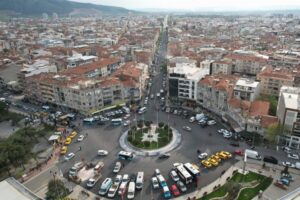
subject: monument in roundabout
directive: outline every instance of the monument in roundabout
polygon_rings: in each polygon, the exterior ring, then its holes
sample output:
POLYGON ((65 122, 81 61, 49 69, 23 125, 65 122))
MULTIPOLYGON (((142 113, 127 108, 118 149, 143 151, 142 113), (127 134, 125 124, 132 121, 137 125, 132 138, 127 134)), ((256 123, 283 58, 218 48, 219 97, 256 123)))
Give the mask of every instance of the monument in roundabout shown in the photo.
POLYGON ((181 135, 175 128, 170 126, 166 123, 161 122, 157 124, 150 121, 139 121, 132 124, 127 131, 124 132, 120 138, 120 145, 124 150, 133 152, 138 155, 153 156, 162 154, 167 153, 176 148, 180 145, 181 139, 181 135))

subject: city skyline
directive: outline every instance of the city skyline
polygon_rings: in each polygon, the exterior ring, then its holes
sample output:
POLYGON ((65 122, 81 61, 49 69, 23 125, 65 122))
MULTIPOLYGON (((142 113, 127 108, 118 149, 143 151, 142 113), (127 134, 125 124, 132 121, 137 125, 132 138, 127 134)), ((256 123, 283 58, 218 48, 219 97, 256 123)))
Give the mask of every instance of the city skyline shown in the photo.
POLYGON ((105 5, 124 7, 130 9, 141 9, 176 10, 183 10, 196 11, 200 10, 219 11, 237 11, 258 10, 256 11, 264 10, 268 10, 277 9, 281 10, 288 9, 300 9, 300 1, 291 0, 287 0, 283 2, 278 0, 273 1, 269 0, 260 1, 256 0, 245 2, 238 0, 213 0, 209 1, 197 0, 188 0, 184 1, 180 0, 170 0, 160 1, 156 0, 150 1, 129 0, 73 0, 77 2, 90 3, 105 5))

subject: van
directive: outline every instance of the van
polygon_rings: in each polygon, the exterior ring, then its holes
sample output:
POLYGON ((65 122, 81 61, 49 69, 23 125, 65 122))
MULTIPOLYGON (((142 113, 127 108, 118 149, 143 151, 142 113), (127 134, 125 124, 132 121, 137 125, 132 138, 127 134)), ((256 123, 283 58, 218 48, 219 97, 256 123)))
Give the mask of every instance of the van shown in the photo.
POLYGON ((135 183, 134 182, 130 182, 128 188, 127 199, 134 199, 135 195, 135 183))
POLYGON ((136 184, 136 189, 140 190, 141 188, 142 190, 144 179, 144 172, 139 172, 137 173, 136 184))
POLYGON ((110 178, 106 178, 102 183, 99 191, 99 195, 103 195, 102 196, 106 195, 106 194, 112 185, 112 179, 110 178))

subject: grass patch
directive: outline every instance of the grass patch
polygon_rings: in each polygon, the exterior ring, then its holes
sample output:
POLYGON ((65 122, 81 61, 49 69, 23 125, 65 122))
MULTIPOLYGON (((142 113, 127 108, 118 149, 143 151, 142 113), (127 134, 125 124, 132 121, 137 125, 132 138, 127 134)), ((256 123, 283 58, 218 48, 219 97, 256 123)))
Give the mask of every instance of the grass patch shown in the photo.
POLYGON ((232 181, 239 183, 243 183, 244 181, 244 183, 249 182, 256 180, 260 180, 264 179, 264 176, 261 175, 253 172, 249 172, 248 174, 244 175, 240 173, 236 173, 232 178, 232 181))
POLYGON ((263 191, 267 189, 271 183, 272 183, 273 179, 268 177, 264 177, 261 181, 260 179, 260 184, 255 187, 256 188, 252 188, 244 189, 240 194, 238 200, 249 200, 253 199, 256 195, 258 195, 260 190, 263 191))
POLYGON ((217 197, 221 197, 225 196, 227 192, 225 187, 220 187, 220 188, 213 192, 201 198, 200 200, 207 200, 217 197))
POLYGON ((148 132, 148 128, 145 128, 137 130, 136 131, 132 130, 129 132, 131 132, 129 136, 128 137, 128 141, 134 146, 138 148, 149 150, 160 148, 168 144, 172 139, 173 134, 171 129, 169 129, 169 136, 168 133, 168 128, 164 127, 160 127, 162 128, 157 128, 157 131, 159 134, 158 142, 147 142, 149 141, 142 142, 143 133, 144 133, 148 132))
MULTIPOLYGON (((199 199, 200 200, 208 200, 217 197, 221 197, 225 196, 226 192, 228 192, 232 191, 228 189, 230 184, 237 184, 241 186, 242 183, 245 183, 254 181, 258 181, 259 185, 253 188, 244 189, 240 194, 238 200, 250 200, 252 199, 259 194, 259 191, 263 191, 267 189, 271 183, 272 183, 273 179, 253 172, 249 172, 247 175, 243 175, 239 173, 236 173, 227 183, 211 193, 199 199)), ((237 194, 238 193, 232 193, 234 199, 237 194)), ((231 195, 227 195, 230 196, 232 197, 231 195)))

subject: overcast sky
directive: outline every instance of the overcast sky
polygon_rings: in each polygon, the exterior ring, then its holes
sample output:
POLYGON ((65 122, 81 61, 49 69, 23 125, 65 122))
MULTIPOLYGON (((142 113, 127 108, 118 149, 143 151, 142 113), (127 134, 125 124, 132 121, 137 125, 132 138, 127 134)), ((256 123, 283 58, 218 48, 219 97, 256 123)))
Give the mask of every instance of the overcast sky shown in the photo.
POLYGON ((300 0, 71 0, 73 1, 84 2, 88 2, 97 4, 118 6, 127 8, 132 9, 151 8, 168 9, 176 9, 193 10, 205 9, 228 10, 257 10, 274 9, 283 8, 281 9, 294 8, 300 8, 300 0))

